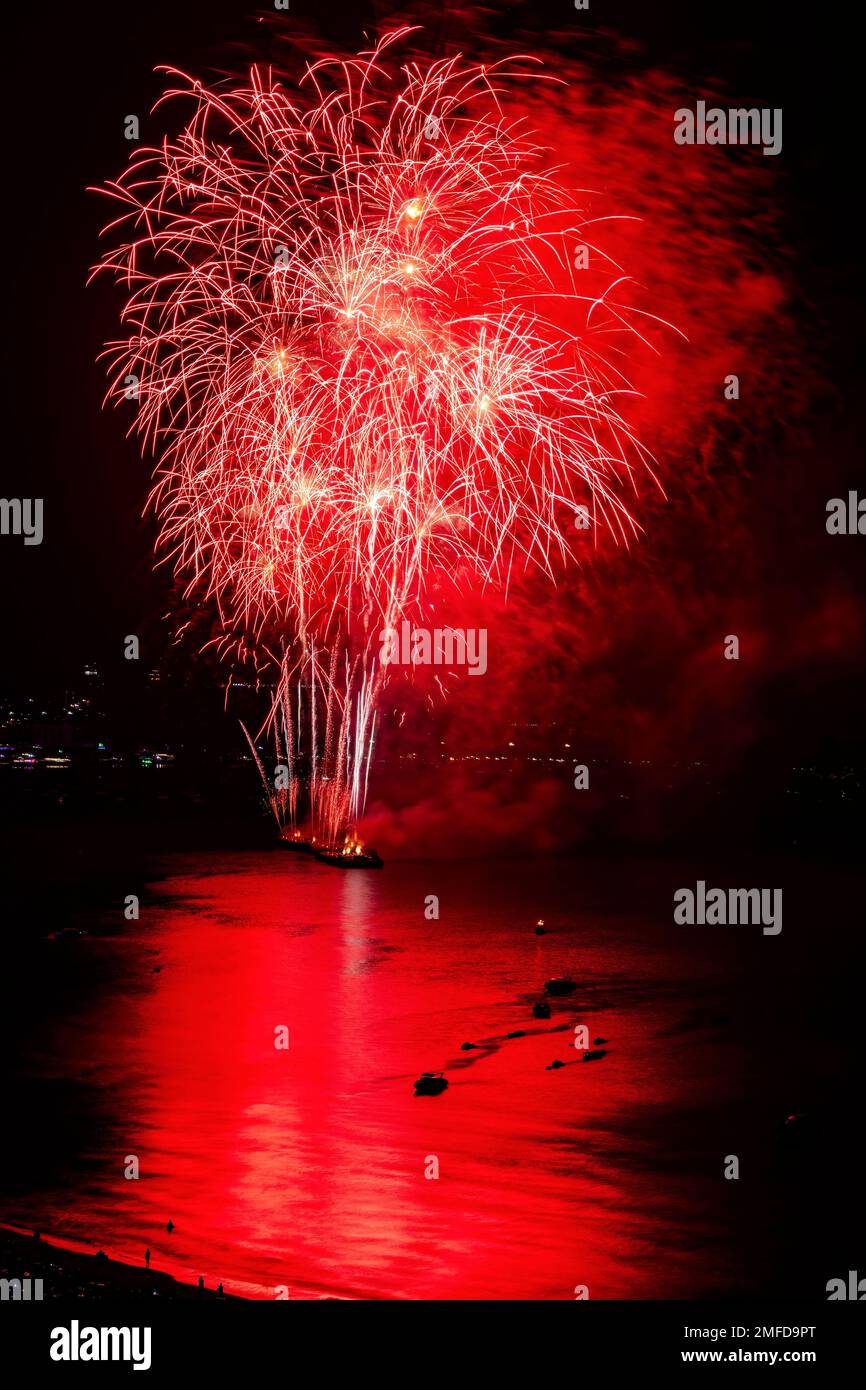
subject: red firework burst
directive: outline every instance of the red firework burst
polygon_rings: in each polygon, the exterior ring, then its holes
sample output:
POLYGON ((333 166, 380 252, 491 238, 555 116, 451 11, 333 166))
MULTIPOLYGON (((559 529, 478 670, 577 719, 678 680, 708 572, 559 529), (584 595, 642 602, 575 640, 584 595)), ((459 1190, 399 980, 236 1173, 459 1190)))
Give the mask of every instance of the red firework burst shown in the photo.
POLYGON ((160 543, 193 595, 216 600, 227 641, 268 641, 276 633, 283 650, 348 639, 409 612, 441 577, 505 585, 514 566, 552 565, 569 554, 568 527, 577 506, 625 541, 637 527, 619 493, 648 459, 626 424, 618 401, 629 385, 593 346, 601 333, 635 331, 633 315, 615 304, 616 267, 609 292, 589 303, 577 293, 572 260, 588 232, 560 174, 507 110, 509 93, 535 73, 531 59, 473 68, 456 59, 399 65, 396 54, 404 29, 357 57, 313 63, 294 90, 271 72, 253 68, 247 82, 206 86, 185 76, 163 97, 193 105, 181 131, 157 148, 139 150, 108 192, 124 209, 108 228, 116 244, 101 261, 125 286, 124 340, 110 345, 113 394, 126 395, 130 375, 139 383, 136 428, 158 459, 152 502, 161 521, 160 543))

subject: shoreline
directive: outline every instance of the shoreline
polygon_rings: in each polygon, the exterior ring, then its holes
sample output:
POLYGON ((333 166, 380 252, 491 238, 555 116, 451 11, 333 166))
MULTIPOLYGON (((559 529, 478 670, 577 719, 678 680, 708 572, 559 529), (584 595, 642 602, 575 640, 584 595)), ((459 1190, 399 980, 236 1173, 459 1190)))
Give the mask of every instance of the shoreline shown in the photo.
POLYGON ((8 1223, 0 1223, 0 1279, 43 1279, 43 1300, 63 1298, 100 1299, 151 1299, 155 1297, 176 1301, 191 1300, 247 1301, 234 1294, 219 1294, 212 1288, 201 1289, 157 1269, 134 1266, 109 1257, 103 1252, 78 1249, 55 1236, 41 1234, 38 1240, 34 1233, 8 1223))

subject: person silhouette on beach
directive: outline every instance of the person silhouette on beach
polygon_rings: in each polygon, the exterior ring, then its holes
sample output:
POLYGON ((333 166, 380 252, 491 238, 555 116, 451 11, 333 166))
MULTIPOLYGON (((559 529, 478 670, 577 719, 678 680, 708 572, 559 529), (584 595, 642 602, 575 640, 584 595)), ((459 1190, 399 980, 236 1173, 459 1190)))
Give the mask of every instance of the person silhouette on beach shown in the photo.
POLYGON ((147 1269, 151 1268, 150 1267, 151 1257, 151 1252, 149 1246, 145 1252, 145 1264, 147 1269))
POLYGON ((198 1283, 198 1287, 199 1291, 204 1291, 204 1276, 199 1276, 198 1283))
POLYGON ((217 1296, 223 1296, 224 1291, 222 1282, 219 1282, 217 1289, 217 1296))

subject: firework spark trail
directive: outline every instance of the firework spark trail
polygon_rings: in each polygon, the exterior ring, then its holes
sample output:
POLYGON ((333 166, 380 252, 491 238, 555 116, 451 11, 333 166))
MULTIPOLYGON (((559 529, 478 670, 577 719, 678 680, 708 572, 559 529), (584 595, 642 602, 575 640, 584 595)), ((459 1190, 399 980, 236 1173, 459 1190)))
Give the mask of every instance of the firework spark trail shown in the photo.
POLYGON ((360 808, 368 776, 380 676, 369 665, 377 632, 417 609, 434 582, 508 585, 514 567, 548 570, 570 556, 567 526, 578 506, 625 543, 639 529, 619 494, 650 461, 617 406, 629 383, 600 356, 594 341, 633 325, 634 312, 615 303, 615 288, 587 302, 576 291, 571 261, 583 224, 546 155, 502 109, 510 84, 528 80, 529 58, 472 68, 458 58, 400 65, 396 49, 411 31, 403 28, 356 58, 315 62, 293 93, 270 71, 253 67, 248 81, 206 86, 179 73, 162 100, 192 103, 180 133, 138 153, 107 191, 122 209, 107 229, 116 243, 100 264, 124 285, 126 338, 109 346, 111 394, 123 396, 130 374, 139 380, 136 431, 158 460, 151 503, 160 521, 160 546, 191 597, 217 605, 224 649, 275 653, 284 703, 287 671, 308 668, 311 786, 320 795, 316 651, 362 651, 355 707, 345 695, 340 738, 351 807, 360 808))
POLYGON ((295 670, 285 662, 270 712, 262 731, 272 741, 278 767, 283 765, 288 786, 284 787, 266 773, 256 742, 242 724, 264 786, 266 800, 281 832, 291 839, 297 833, 321 846, 340 845, 352 831, 362 813, 374 743, 376 722, 375 703, 383 675, 376 664, 365 669, 360 659, 343 652, 344 672, 340 686, 337 649, 332 651, 329 666, 323 665, 313 647, 299 686, 294 685, 295 670), (309 733, 309 747, 302 742, 305 733, 309 733))

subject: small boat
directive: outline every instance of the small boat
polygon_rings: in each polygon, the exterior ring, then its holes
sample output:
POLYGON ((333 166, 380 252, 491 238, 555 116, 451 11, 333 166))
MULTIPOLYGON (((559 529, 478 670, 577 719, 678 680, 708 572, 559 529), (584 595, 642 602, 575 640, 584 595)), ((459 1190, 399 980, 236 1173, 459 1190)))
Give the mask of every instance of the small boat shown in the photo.
POLYGON ((442 1072, 424 1072, 414 1084, 416 1095, 438 1095, 447 1088, 448 1082, 442 1072))
POLYGON ((582 1055, 582 1061, 587 1062, 598 1060, 606 1056, 606 1049, 596 1049, 594 1050, 585 1050, 582 1055))
POLYGON ((543 1000, 535 1003, 533 1007, 533 1016, 537 1018, 551 1018, 551 1008, 547 1001, 543 1000))
POLYGON ((382 869, 383 861, 374 849, 362 849, 359 845, 341 848, 314 848, 312 852, 319 861, 337 867, 348 869, 382 869))
POLYGON ((314 853, 314 847, 311 842, 303 838, 298 831, 291 833, 283 833, 278 839, 277 843, 280 848, 296 852, 305 853, 314 853))
POLYGON ((571 994, 578 988, 577 984, 570 979, 562 977, 557 977, 545 982, 544 988, 547 993, 558 996, 571 994))

